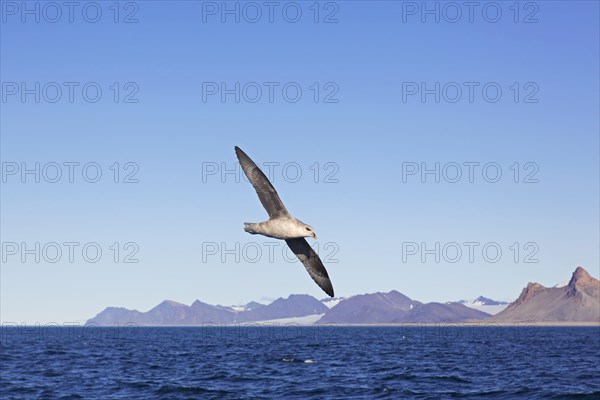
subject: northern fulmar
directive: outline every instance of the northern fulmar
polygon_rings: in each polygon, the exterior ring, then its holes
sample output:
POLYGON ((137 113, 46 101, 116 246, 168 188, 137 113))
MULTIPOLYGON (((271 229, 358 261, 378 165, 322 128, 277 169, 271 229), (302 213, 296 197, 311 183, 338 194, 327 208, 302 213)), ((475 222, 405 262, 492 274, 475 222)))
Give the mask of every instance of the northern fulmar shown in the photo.
POLYGON ((317 238, 313 228, 290 215, 270 181, 246 153, 242 151, 239 147, 235 146, 236 155, 244 172, 256 191, 259 199, 269 216, 267 221, 256 223, 244 223, 244 230, 251 234, 258 234, 286 241, 287 245, 303 264, 311 277, 324 292, 333 298, 334 294, 332 285, 327 272, 317 253, 311 247, 304 238, 309 237, 317 238))

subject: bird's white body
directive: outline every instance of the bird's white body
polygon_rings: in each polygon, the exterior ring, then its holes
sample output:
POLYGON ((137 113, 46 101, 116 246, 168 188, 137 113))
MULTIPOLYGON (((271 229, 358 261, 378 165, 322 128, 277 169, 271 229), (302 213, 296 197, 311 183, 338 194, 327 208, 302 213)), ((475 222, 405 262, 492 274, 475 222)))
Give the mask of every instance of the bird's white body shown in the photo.
POLYGON ((254 234, 258 234, 273 238, 285 240, 287 239, 307 237, 317 237, 313 230, 305 224, 293 217, 289 216, 289 217, 270 219, 266 221, 257 223, 244 223, 244 230, 249 233, 254 234))

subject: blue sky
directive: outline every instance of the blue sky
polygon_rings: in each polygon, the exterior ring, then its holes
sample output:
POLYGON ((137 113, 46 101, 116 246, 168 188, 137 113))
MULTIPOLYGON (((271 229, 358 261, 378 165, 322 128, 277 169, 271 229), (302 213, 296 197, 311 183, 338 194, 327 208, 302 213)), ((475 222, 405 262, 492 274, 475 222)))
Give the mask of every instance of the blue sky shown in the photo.
POLYGON ((256 11, 243 3, 226 3, 241 14, 226 14, 222 23, 222 2, 166 1, 121 2, 117 16, 112 2, 98 2, 99 20, 88 2, 77 3, 71 24, 65 8, 60 17, 42 3, 27 2, 33 14, 24 13, 21 2, 3 2, 0 34, 2 199, 1 321, 22 323, 83 321, 110 305, 146 310, 167 298, 188 304, 197 299, 211 303, 234 304, 302 293, 325 297, 299 263, 286 262, 280 244, 270 260, 267 253, 274 240, 245 234, 242 222, 267 219, 250 184, 232 173, 221 176, 223 168, 235 171, 234 145, 240 146, 261 166, 276 164, 274 183, 290 212, 315 228, 337 296, 395 289, 420 301, 443 301, 482 296, 513 300, 530 280, 550 286, 567 279, 579 264, 598 277, 599 129, 599 5, 592 1, 519 3, 518 16, 512 2, 498 2, 500 18, 488 2, 477 3, 471 23, 465 7, 457 21, 447 3, 426 3, 441 15, 425 14, 421 2, 358 1, 320 2, 317 21, 313 2, 276 2, 272 24, 263 5, 261 18, 252 23, 256 11), (97 263, 85 259, 80 250, 89 243, 103 251, 97 263), (484 246, 503 251, 498 261, 481 253, 484 246), (420 177, 421 166, 433 170, 439 162, 440 182, 431 174, 420 177), (22 167, 33 169, 39 163, 40 183, 33 174, 21 176, 22 167), (439 262, 422 250, 439 244, 439 262), (65 242, 76 242, 72 263, 65 242), (476 242, 472 263, 465 243, 476 242), (468 165, 474 165, 473 183, 468 181, 468 165), (67 175, 72 161, 75 174, 71 184, 67 175), (457 164, 463 176, 452 184, 457 164), (221 83, 232 92, 221 99, 221 83), (123 262, 132 251, 137 263, 123 262), (63 254, 57 257, 53 243, 57 243, 63 254), (420 172, 405 175, 416 164, 420 172), (303 95, 293 103, 297 87, 303 95), (93 102, 97 87, 103 94, 93 102), (62 178, 54 179, 57 164, 62 178), (492 183, 497 169, 503 175, 492 183), (421 98, 421 87, 431 91, 421 98))

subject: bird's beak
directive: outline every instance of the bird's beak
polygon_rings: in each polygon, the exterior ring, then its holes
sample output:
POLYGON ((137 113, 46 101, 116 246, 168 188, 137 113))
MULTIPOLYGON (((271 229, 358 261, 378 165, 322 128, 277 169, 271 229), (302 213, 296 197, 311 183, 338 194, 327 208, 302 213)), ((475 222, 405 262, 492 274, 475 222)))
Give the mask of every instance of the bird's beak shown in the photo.
POLYGON ((313 232, 313 235, 312 235, 314 239, 317 239, 317 237, 316 233, 313 232))

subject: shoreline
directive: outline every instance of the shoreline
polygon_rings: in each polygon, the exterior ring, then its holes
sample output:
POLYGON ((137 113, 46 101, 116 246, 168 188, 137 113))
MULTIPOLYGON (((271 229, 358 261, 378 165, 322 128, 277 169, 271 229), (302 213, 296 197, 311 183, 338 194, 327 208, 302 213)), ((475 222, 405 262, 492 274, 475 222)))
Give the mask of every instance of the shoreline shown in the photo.
MULTIPOLYGON (((75 326, 75 328, 91 327, 106 328, 112 328, 135 327, 142 328, 146 327, 151 328, 227 328, 278 327, 316 327, 320 328, 335 327, 428 327, 450 328, 473 327, 491 328, 498 327, 519 327, 523 328, 532 327, 600 327, 600 321, 596 322, 491 322, 481 321, 459 322, 411 323, 376 323, 372 324, 366 323, 351 324, 345 323, 326 323, 304 324, 293 322, 281 322, 283 323, 254 321, 254 322, 242 322, 232 324, 208 323, 193 325, 143 325, 132 322, 120 324, 103 325, 95 323, 87 323, 83 325, 75 326)), ((38 325, 25 325, 25 327, 38 327, 46 329, 52 327, 46 327, 38 325)), ((7 328, 19 328, 24 326, 19 325, 17 326, 7 326, 7 328)))

